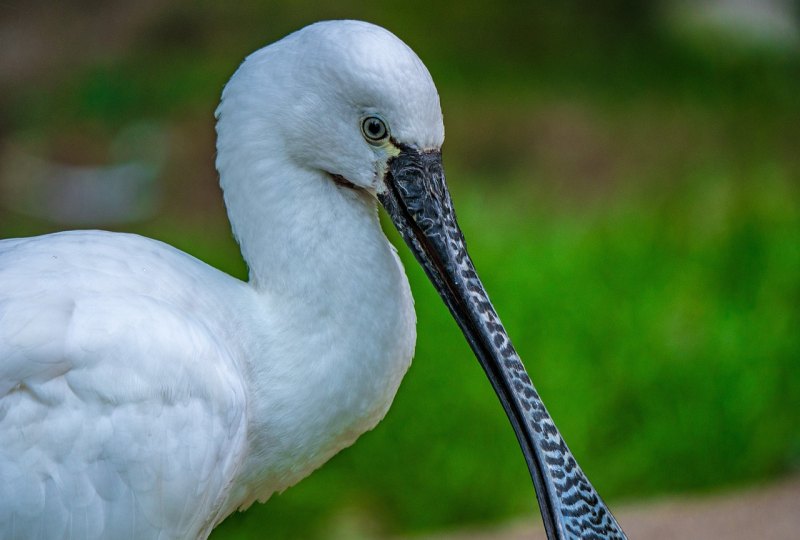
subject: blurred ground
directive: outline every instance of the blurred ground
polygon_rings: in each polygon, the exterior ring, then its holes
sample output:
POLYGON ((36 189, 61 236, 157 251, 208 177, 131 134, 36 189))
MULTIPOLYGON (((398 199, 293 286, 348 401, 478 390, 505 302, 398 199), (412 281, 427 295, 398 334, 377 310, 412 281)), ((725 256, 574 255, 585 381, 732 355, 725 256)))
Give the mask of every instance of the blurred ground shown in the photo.
MULTIPOLYGON (((795 540, 800 530, 800 475, 771 485, 711 496, 673 497, 643 504, 621 505, 613 510, 630 539, 669 540, 795 540)), ((439 535, 404 537, 408 540, 545 540, 544 532, 540 524, 532 525, 526 521, 499 528, 451 533, 439 535)))

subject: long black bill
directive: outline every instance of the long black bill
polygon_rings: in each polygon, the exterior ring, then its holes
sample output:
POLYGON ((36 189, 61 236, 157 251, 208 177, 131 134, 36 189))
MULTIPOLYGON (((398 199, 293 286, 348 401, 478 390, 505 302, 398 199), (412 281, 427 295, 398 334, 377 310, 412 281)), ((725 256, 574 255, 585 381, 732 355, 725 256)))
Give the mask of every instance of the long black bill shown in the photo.
POLYGON ((575 460, 543 404, 493 307, 468 255, 445 182, 440 152, 421 152, 401 146, 401 153, 390 160, 385 179, 386 190, 377 196, 452 313, 485 371, 511 422, 524 454, 535 488, 548 540, 585 539, 626 539, 624 533, 575 460))

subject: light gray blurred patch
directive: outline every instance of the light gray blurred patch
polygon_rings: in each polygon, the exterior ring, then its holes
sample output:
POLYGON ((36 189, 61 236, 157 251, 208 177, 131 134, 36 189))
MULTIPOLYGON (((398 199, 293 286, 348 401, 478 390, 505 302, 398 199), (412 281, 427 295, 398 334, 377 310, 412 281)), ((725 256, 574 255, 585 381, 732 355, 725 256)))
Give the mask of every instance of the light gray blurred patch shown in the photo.
POLYGON ((110 145, 110 165, 80 166, 63 164, 41 157, 14 143, 7 144, 0 158, 0 204, 9 211, 25 214, 65 226, 109 225, 144 220, 153 216, 161 205, 162 189, 160 178, 168 153, 168 139, 165 127, 152 123, 136 123, 122 130, 110 145))
POLYGON ((711 38, 720 38, 743 46, 780 51, 800 51, 800 25, 793 0, 673 0, 668 3, 667 20, 676 29, 694 34, 698 33, 711 38))

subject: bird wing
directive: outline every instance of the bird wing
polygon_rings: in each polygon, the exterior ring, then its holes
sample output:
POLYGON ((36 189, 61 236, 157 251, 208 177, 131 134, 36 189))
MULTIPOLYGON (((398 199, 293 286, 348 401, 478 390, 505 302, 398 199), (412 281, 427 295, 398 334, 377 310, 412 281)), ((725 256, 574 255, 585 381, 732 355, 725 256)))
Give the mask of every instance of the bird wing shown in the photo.
POLYGON ((8 539, 183 538, 207 535, 215 523, 245 446, 245 392, 224 337, 214 330, 207 299, 199 288, 206 271, 193 268, 201 263, 159 243, 134 236, 85 232, 0 242, 0 537, 8 539))

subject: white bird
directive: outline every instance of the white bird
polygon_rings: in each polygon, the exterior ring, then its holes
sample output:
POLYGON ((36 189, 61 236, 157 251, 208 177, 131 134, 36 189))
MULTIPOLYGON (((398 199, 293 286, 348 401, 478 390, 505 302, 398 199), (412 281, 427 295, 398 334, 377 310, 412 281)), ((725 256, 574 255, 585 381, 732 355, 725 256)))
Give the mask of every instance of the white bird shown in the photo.
POLYGON ((384 29, 357 21, 316 23, 248 56, 225 87, 217 114, 217 166, 232 227, 249 268, 249 281, 241 282, 168 245, 135 235, 88 230, 0 241, 0 537, 7 539, 202 539, 229 514, 295 484, 384 417, 412 357, 415 341, 415 316, 408 282, 398 257, 380 228, 376 207, 381 202, 448 305, 486 371, 516 431, 534 481, 549 538, 625 538, 621 530, 579 468, 543 406, 486 295, 467 254, 444 181, 440 150, 445 135, 438 94, 426 67, 404 43, 384 29))

